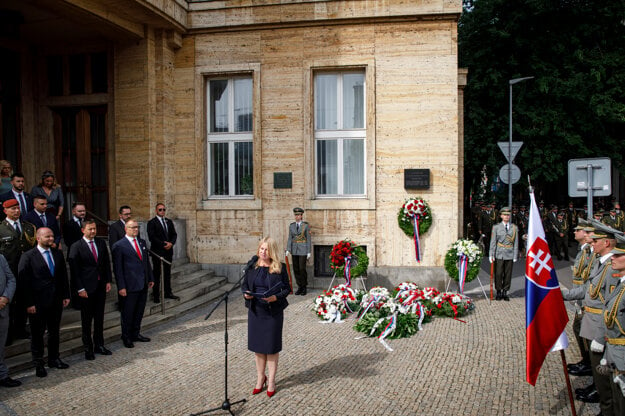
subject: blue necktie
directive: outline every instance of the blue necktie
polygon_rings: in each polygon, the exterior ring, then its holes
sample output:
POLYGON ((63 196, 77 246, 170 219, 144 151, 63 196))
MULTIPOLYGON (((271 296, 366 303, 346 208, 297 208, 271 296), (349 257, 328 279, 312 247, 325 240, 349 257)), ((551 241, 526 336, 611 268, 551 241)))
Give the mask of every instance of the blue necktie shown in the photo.
POLYGON ((25 201, 23 195, 23 193, 18 193, 20 205, 21 210, 21 214, 24 215, 28 212, 27 209, 25 201))
POLYGON ((44 252, 46 256, 47 262, 52 276, 54 276, 55 267, 49 250, 45 250, 44 252))
POLYGON ((44 227, 47 227, 47 223, 46 219, 45 214, 40 214, 40 216, 42 223, 44 227))

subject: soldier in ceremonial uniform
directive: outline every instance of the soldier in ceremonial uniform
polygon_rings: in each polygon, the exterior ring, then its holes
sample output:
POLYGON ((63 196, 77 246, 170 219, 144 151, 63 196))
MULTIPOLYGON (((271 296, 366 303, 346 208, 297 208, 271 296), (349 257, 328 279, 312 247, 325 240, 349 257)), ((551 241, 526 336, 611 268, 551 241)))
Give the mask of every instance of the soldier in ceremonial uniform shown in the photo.
MULTIPOLYGON (((575 239, 579 244, 579 249, 577 253, 572 271, 574 287, 584 286, 589 277, 591 269, 596 258, 592 250, 591 243, 591 237, 594 230, 586 220, 580 218, 579 222, 574 231, 575 239)), ((582 301, 578 299, 575 303, 576 314, 573 323, 573 329, 575 336, 582 358, 578 363, 568 365, 568 370, 570 374, 579 376, 584 375, 591 375, 590 360, 588 346, 584 340, 579 334, 581 328, 582 312, 582 301)), ((575 389, 578 394, 582 393, 587 394, 595 390, 594 382, 591 385, 583 389, 575 389)))
POLYGON ((569 201, 567 209, 565 213, 565 219, 566 219, 569 231, 569 236, 568 241, 570 245, 575 238, 574 235, 574 230, 577 225, 577 220, 576 211, 574 207, 574 203, 571 201, 569 201))
POLYGON ((569 261, 568 244, 568 224, 566 220, 564 211, 560 211, 557 215, 557 218, 553 225, 556 230, 554 233, 554 241, 556 249, 556 253, 558 260, 562 260, 562 255, 566 261, 569 261))
POLYGON ((307 291, 307 278, 306 263, 311 255, 311 246, 310 227, 308 223, 302 220, 304 209, 297 207, 292 210, 296 221, 290 224, 289 229, 286 256, 291 253, 293 261, 293 270, 298 288, 295 295, 306 295, 307 291))
POLYGON ((489 250, 489 259, 491 263, 495 262, 495 272, 496 300, 502 300, 509 301, 508 291, 511 285, 512 269, 513 263, 518 260, 518 227, 510 222, 510 210, 507 206, 501 209, 501 222, 492 227, 489 250))
POLYGON ((613 277, 614 271, 611 267, 611 255, 616 243, 615 235, 623 233, 594 220, 589 223, 594 227, 592 242, 594 251, 599 257, 595 262, 588 281, 582 286, 576 287, 570 290, 562 290, 564 300, 572 300, 583 299, 583 314, 580 332, 580 336, 585 339, 590 351, 591 368, 596 391, 585 394, 577 394, 577 399, 586 402, 596 402, 598 396, 602 415, 614 415, 612 396, 611 377, 601 373, 598 369, 604 350, 606 326, 603 317, 604 308, 619 281, 613 277))
POLYGON ((617 245, 612 251, 612 269, 617 273, 612 277, 620 279, 617 287, 613 292, 606 306, 604 314, 604 321, 606 325, 606 341, 604 357, 605 361, 601 363, 608 366, 611 370, 612 383, 611 383, 614 412, 615 415, 625 415, 625 237, 621 235, 616 235, 617 245))
POLYGON ((612 208, 611 210, 610 208, 609 214, 605 216, 604 217, 602 222, 607 225, 615 229, 620 230, 622 229, 621 219, 616 213, 616 208, 612 208))
POLYGON ((593 219, 600 222, 603 222, 604 213, 605 212, 601 209, 598 210, 593 212, 593 219))
POLYGON ((494 205, 492 206, 487 203, 483 204, 483 209, 479 219, 478 227, 480 235, 484 237, 484 246, 489 248, 490 244, 490 231, 495 223, 497 217, 495 212, 494 205))
POLYGON ((18 266, 21 255, 33 247, 36 243, 36 230, 34 225, 20 220, 20 207, 17 199, 11 199, 4 201, 3 206, 4 213, 6 217, 0 224, 0 254, 4 255, 12 272, 17 279, 16 290, 9 310, 10 314, 9 334, 7 340, 8 345, 15 339, 23 339, 29 337, 26 327, 27 316, 25 303, 23 282, 18 278, 18 266))

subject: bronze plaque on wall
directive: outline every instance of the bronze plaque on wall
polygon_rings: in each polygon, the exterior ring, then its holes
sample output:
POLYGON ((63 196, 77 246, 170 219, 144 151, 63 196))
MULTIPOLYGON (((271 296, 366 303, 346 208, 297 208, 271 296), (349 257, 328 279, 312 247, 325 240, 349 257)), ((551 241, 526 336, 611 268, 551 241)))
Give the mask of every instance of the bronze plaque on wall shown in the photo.
POLYGON ((274 189, 288 189, 292 188, 292 172, 274 172, 274 189))
POLYGON ((404 169, 404 189, 430 189, 430 169, 404 169))

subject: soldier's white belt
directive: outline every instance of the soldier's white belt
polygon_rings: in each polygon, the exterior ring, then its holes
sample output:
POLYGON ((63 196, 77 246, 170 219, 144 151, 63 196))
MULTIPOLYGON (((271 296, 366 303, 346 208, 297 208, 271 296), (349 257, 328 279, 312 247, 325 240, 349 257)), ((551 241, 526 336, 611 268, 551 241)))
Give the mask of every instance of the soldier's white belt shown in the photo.
POLYGON ((584 311, 595 314, 603 314, 603 309, 590 307, 589 306, 585 306, 583 307, 584 311))
POLYGON ((508 245, 500 243, 497 243, 497 246, 500 247, 508 249, 513 248, 513 245, 511 244, 508 245))

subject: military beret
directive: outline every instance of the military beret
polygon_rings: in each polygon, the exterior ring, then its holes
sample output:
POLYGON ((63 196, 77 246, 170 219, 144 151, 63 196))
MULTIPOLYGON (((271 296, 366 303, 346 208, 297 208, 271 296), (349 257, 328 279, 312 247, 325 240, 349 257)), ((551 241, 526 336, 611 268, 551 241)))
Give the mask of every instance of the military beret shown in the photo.
POLYGON ((3 202, 3 208, 9 208, 15 206, 19 206, 19 202, 15 199, 10 199, 3 202))
POLYGON ((293 213, 298 214, 303 214, 304 212, 304 210, 303 209, 299 207, 295 207, 293 210, 293 213))

